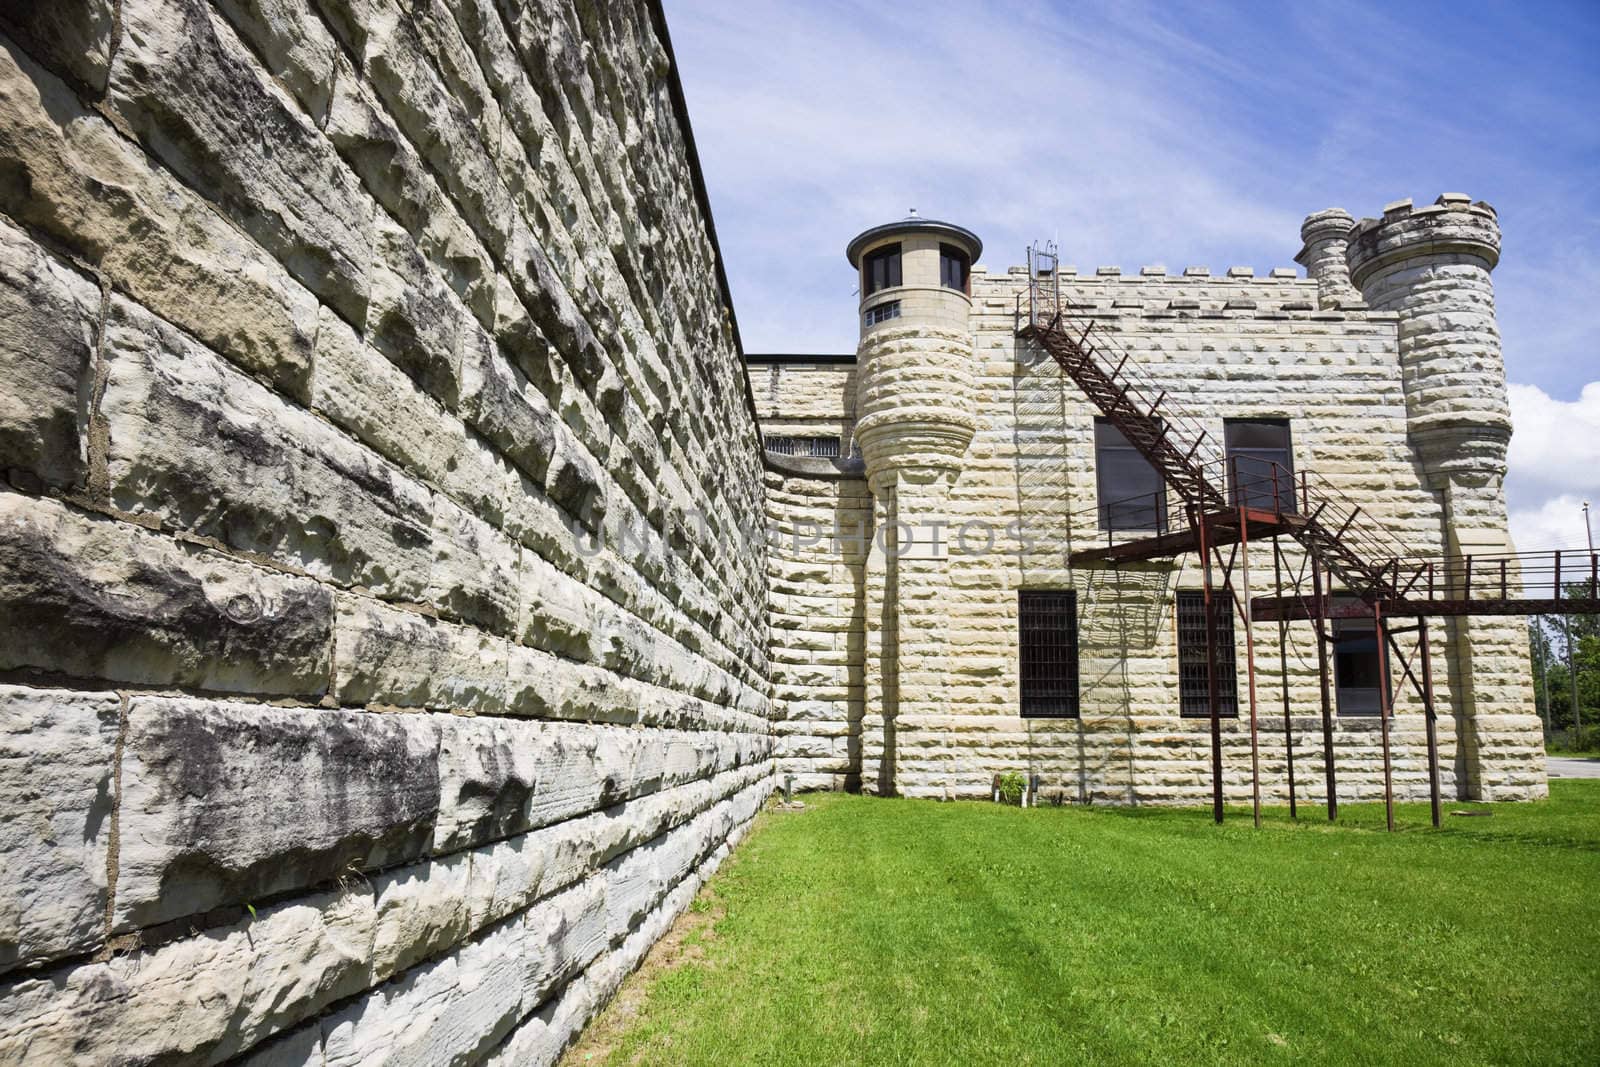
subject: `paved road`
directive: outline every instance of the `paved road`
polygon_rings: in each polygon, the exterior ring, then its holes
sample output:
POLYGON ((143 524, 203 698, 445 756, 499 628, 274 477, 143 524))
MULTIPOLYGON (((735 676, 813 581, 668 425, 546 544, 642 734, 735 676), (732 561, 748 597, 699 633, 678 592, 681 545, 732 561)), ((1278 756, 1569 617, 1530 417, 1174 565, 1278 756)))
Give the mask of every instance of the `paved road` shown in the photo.
POLYGON ((1572 758, 1549 756, 1547 760, 1547 772, 1550 777, 1575 778, 1600 778, 1600 759, 1584 758, 1572 758))

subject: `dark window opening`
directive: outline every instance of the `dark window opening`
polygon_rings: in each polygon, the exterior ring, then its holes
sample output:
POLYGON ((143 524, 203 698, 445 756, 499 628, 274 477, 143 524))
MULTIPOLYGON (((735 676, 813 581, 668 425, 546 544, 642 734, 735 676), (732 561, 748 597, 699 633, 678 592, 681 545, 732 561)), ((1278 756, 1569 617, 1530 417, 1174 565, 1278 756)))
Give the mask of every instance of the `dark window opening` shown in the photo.
POLYGON ((902 282, 901 267, 901 246, 898 243, 882 247, 867 254, 862 260, 863 296, 868 296, 882 289, 900 286, 902 282))
POLYGON ((901 317, 901 301, 895 300, 879 304, 867 310, 864 314, 864 325, 869 326, 891 319, 901 317))
MULTIPOLYGON (((1177 596, 1177 630, 1178 638, 1180 715, 1210 717, 1205 597, 1204 591, 1178 591, 1177 596)), ((1217 664, 1219 714, 1223 717, 1236 717, 1238 713, 1232 610, 1223 593, 1214 592, 1217 614, 1217 664)))
POLYGON ((841 453, 841 442, 838 436, 789 436, 769 435, 764 437, 764 446, 766 451, 781 455, 804 456, 820 458, 838 458, 841 453))
POLYGON ((1056 717, 1075 718, 1079 716, 1078 641, 1075 592, 1071 590, 1019 590, 1019 630, 1021 710, 1022 717, 1056 717))
POLYGON ((1227 419, 1224 425, 1225 447, 1229 463, 1230 492, 1233 504, 1291 513, 1295 511, 1294 469, 1289 419, 1227 419))
POLYGON ((1167 518, 1164 486, 1160 474, 1109 420, 1097 417, 1094 428, 1095 440, 1097 495, 1100 528, 1109 531, 1165 531, 1167 518))
POLYGON ((940 244, 940 280, 942 286, 969 293, 970 269, 970 259, 964 251, 954 245, 940 244))
POLYGON ((1338 714, 1354 716, 1377 716, 1380 711, 1381 680, 1378 645, 1374 623, 1369 619, 1334 619, 1334 671, 1338 714))

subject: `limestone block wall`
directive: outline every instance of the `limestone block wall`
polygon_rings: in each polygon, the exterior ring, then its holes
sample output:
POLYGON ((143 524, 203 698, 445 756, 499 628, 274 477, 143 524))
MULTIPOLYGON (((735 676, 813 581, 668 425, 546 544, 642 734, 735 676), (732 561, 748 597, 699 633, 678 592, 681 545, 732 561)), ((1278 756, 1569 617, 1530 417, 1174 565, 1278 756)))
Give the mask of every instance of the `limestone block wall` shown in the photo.
POLYGON ((646 3, 594 5, 510 0, 77 0, 67 5, 0 4, 0 769, 0 1062, 36 1062, 511 1063, 552 1062, 743 833, 772 784, 760 446, 659 8, 646 3))
POLYGON ((769 435, 793 434, 798 435, 839 436, 841 456, 850 456, 854 446, 857 370, 855 363, 751 363, 750 376, 762 433, 769 435))
POLYGON ((805 474, 773 467, 766 474, 769 541, 772 698, 778 775, 793 777, 795 788, 852 789, 859 787, 861 726, 864 703, 864 568, 874 533, 871 497, 863 476, 805 474))

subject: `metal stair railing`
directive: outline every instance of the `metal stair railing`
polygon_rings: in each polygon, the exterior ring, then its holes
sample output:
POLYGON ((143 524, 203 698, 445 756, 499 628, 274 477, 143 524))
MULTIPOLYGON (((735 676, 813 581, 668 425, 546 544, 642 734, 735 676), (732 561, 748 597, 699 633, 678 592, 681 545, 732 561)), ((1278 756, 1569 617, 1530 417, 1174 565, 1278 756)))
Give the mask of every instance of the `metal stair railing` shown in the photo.
MULTIPOLYGON (((1365 600, 1396 599, 1419 580, 1423 567, 1360 507, 1320 476, 1302 471, 1297 494, 1290 473, 1273 463, 1269 472, 1246 480, 1271 482, 1271 494, 1243 488, 1236 459, 1217 454, 1217 442, 1199 422, 1173 405, 1171 391, 1160 384, 1107 333, 1095 333, 1095 322, 1075 323, 1061 295, 1054 247, 1029 251, 1029 286, 1026 310, 1018 294, 1018 333, 1035 339, 1101 412, 1145 458, 1186 508, 1213 512, 1270 497, 1270 510, 1285 519, 1285 529, 1317 562, 1341 580, 1349 591, 1365 600)), ((1116 524, 1111 515, 1120 507, 1137 515, 1148 535, 1150 514, 1163 529, 1171 505, 1162 494, 1146 494, 1123 501, 1096 504, 1096 526, 1114 536, 1116 524)))

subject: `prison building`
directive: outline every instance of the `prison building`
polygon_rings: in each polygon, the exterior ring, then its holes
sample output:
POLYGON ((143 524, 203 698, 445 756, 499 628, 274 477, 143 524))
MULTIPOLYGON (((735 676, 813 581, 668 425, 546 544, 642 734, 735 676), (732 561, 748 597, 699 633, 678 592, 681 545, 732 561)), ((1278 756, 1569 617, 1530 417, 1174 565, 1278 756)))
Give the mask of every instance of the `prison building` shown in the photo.
MULTIPOLYGON (((766 447, 772 678, 781 772, 803 786, 946 798, 989 796, 996 775, 1023 771, 1042 799, 1125 804, 1354 799, 1426 797, 1512 799, 1546 794, 1524 621, 1509 614, 1555 561, 1512 553, 1502 484, 1511 429, 1490 276, 1500 248, 1494 209, 1449 193, 1428 207, 1401 200, 1372 220, 1329 209, 1306 218, 1298 270, 1072 268, 1045 251, 999 274, 977 265, 982 242, 964 227, 914 216, 860 233, 845 256, 860 281, 856 353, 747 356, 766 447), (1210 546, 1202 552, 1194 518, 1210 514, 1210 546)), ((1572 557, 1567 574, 1588 576, 1591 560, 1572 557)))

